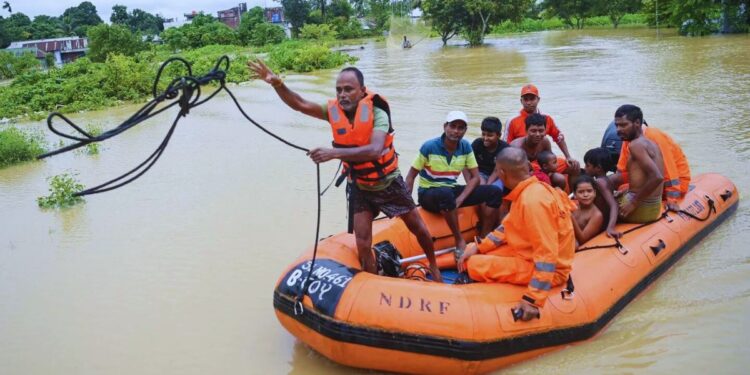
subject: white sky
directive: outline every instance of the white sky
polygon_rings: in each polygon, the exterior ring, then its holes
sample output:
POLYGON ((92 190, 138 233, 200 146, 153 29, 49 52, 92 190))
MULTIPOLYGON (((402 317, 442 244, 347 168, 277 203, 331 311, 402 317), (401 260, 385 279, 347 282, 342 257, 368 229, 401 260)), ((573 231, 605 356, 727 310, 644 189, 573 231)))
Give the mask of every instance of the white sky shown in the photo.
MULTIPOLYGON (((204 11, 215 16, 217 11, 231 8, 242 2, 246 2, 249 9, 255 6, 268 7, 281 6, 278 2, 271 0, 207 0, 201 1, 191 0, 88 0, 96 6, 97 12, 102 19, 108 23, 113 5, 125 5, 129 11, 138 8, 153 14, 160 14, 165 18, 177 18, 182 21, 184 13, 204 11)), ((14 13, 18 12, 26 14, 33 20, 34 16, 39 15, 60 16, 67 8, 76 6, 86 0, 8 0, 14 13)), ((0 14, 4 17, 8 16, 7 10, 1 10, 0 14)))

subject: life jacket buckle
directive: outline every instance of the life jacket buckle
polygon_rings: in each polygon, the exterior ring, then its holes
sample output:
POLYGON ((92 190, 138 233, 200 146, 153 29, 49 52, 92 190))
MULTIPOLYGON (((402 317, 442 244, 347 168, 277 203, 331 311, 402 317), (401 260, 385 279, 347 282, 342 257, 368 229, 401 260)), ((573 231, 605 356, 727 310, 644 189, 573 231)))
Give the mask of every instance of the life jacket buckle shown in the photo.
POLYGON ((561 290, 561 298, 564 300, 568 301, 573 300, 574 296, 575 296, 574 292, 566 288, 565 288, 561 290))

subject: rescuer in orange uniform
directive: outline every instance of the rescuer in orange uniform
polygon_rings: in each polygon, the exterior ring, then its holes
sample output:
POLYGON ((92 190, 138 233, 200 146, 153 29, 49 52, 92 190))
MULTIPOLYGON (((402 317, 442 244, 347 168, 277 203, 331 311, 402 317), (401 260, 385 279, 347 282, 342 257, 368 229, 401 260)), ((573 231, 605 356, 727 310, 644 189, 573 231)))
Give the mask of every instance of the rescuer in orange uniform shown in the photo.
MULTIPOLYGON (((542 114, 537 107, 541 99, 539 91, 535 85, 531 84, 525 84, 521 90, 521 100, 522 108, 517 116, 508 121, 502 139, 510 144, 516 139, 526 136, 526 119, 529 115, 536 114, 542 114)), ((545 114, 546 130, 545 134, 550 136, 560 149, 567 160, 572 160, 564 136, 560 131, 552 117, 545 114)))
POLYGON ((393 145, 394 131, 391 122, 389 104, 380 96, 367 91, 361 71, 353 67, 345 68, 339 73, 336 83, 336 98, 323 105, 306 100, 286 86, 262 61, 248 62, 249 69, 274 88, 277 94, 289 107, 312 117, 328 121, 333 135, 333 148, 314 148, 307 153, 315 163, 321 163, 334 159, 341 159, 346 166, 345 171, 349 178, 349 186, 352 192, 349 198, 349 204, 353 213, 353 227, 359 259, 363 270, 372 273, 377 273, 377 266, 372 250, 372 221, 381 211, 389 217, 400 217, 417 239, 429 261, 434 280, 440 282, 442 278, 435 259, 433 240, 416 208, 398 168, 398 156, 393 145))
POLYGON ((511 191, 504 199, 511 201, 511 207, 501 226, 477 243, 469 245, 458 263, 459 272, 467 271, 471 280, 483 282, 503 282, 515 284, 528 285, 528 289, 514 310, 520 311, 521 320, 529 320, 538 315, 538 308, 543 306, 551 288, 566 282, 570 271, 575 250, 575 236, 571 216, 573 205, 563 192, 539 181, 529 173, 529 162, 524 151, 514 147, 507 147, 497 157, 496 171, 503 182, 511 191))

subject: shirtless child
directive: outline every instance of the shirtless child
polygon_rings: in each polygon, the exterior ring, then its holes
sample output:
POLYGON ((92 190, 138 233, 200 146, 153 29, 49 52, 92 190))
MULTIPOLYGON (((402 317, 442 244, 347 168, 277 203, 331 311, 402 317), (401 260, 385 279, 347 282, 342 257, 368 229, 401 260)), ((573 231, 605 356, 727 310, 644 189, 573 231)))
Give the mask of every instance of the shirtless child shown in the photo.
POLYGON ((562 174, 557 172, 558 168, 558 159, 556 155, 550 151, 543 150, 537 156, 537 161, 542 172, 548 176, 551 182, 551 186, 555 187, 567 192, 568 190, 568 185, 566 177, 562 174))
MULTIPOLYGON (((664 163, 662 153, 657 145, 643 136, 642 128, 643 116, 640 108, 633 105, 622 105, 615 113, 615 122, 618 136, 624 141, 623 148, 629 147, 630 155, 627 161, 626 171, 629 176, 630 186, 618 199, 619 207, 619 215, 624 222, 635 223, 645 223, 658 219, 661 213, 661 200, 663 188, 664 163)), ((615 186, 619 186, 623 181, 621 172, 619 172, 609 178, 615 186)))
POLYGON ((595 148, 586 152, 584 156, 584 167, 586 175, 590 176, 594 180, 597 193, 595 200, 595 204, 603 214, 606 222, 606 231, 609 236, 615 238, 619 238, 622 234, 615 229, 618 216, 618 205, 612 193, 614 189, 606 175, 607 171, 610 170, 611 160, 610 152, 604 148, 595 148))
POLYGON ((573 189, 575 197, 578 203, 578 209, 572 213, 573 224, 575 235, 578 245, 583 244, 601 232, 601 228, 604 220, 604 216, 594 203, 597 195, 595 187, 595 181, 590 176, 582 175, 576 179, 573 185, 573 189))

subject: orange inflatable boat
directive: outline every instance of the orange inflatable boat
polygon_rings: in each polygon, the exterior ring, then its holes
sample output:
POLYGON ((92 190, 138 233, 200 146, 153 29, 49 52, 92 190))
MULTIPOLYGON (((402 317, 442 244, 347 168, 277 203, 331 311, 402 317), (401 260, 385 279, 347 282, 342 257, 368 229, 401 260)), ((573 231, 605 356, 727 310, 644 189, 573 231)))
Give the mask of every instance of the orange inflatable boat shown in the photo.
MULTIPOLYGON (((338 234, 321 241, 304 298, 298 299, 311 266, 312 249, 308 250, 283 273, 274 292, 274 307, 281 324, 296 337, 320 353, 338 363, 354 367, 408 373, 465 374, 485 373, 594 336, 612 320, 625 306, 736 210, 740 198, 732 182, 718 174, 705 174, 694 178, 692 189, 680 205, 683 212, 665 214, 658 222, 631 231, 622 238, 620 247, 613 245, 613 240, 602 233, 581 247, 589 250, 576 253, 571 274, 575 288, 571 292, 570 286, 554 288, 538 319, 527 322, 515 321, 511 311, 527 287, 504 284, 481 284, 453 285, 374 275, 360 271, 353 234, 338 234)), ((405 258, 423 254, 418 244, 400 219, 376 220, 373 229, 374 243, 388 241, 405 258)), ((441 216, 421 212, 439 249, 452 247, 452 237, 441 216)), ((477 220, 474 209, 460 210, 460 222, 467 241, 473 238, 477 220)), ((452 254, 439 256, 440 267, 454 267, 452 254)), ((623 232, 636 226, 631 224, 619 224, 618 229, 623 232)))

